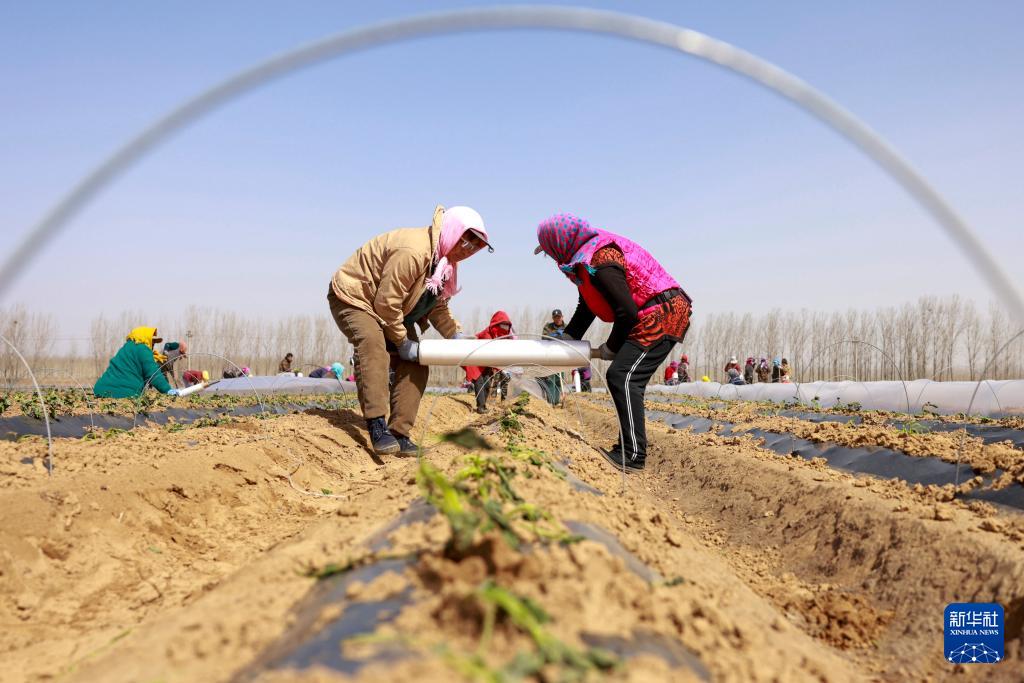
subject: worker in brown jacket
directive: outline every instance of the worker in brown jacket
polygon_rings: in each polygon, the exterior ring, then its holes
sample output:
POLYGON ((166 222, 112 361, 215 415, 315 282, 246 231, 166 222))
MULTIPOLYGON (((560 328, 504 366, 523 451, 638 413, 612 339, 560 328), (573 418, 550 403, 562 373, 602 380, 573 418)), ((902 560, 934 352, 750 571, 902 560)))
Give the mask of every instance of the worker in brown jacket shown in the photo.
POLYGON ((430 226, 398 229, 380 235, 363 245, 341 266, 332 279, 327 296, 332 316, 355 350, 355 372, 358 395, 374 452, 415 454, 418 448, 410 439, 419 404, 426 387, 429 369, 418 364, 418 336, 415 325, 419 324, 421 332, 431 325, 446 338, 462 337, 459 325, 449 311, 449 301, 457 292, 457 264, 485 247, 491 250, 483 220, 477 212, 467 207, 446 208, 437 206, 430 226), (393 385, 389 386, 389 368, 394 370, 393 385))

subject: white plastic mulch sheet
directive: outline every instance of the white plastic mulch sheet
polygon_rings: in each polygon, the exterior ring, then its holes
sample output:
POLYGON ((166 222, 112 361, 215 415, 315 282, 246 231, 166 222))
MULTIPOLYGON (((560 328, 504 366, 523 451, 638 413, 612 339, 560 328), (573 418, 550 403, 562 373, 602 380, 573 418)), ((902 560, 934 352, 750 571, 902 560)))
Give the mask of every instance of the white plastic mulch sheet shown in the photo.
POLYGON ((780 384, 760 383, 739 386, 712 382, 686 383, 674 386, 650 385, 647 393, 655 393, 736 400, 815 403, 825 408, 856 403, 865 409, 898 411, 914 413, 933 412, 944 414, 966 413, 991 417, 1024 415, 1024 380, 1012 380, 972 382, 937 382, 929 380, 915 380, 904 383, 896 381, 854 382, 820 382, 780 384))
POLYGON ((355 393, 356 387, 354 382, 340 381, 334 378, 319 378, 299 377, 289 374, 283 374, 272 376, 257 376, 223 379, 203 390, 200 394, 243 394, 252 393, 254 389, 260 394, 316 394, 355 393))

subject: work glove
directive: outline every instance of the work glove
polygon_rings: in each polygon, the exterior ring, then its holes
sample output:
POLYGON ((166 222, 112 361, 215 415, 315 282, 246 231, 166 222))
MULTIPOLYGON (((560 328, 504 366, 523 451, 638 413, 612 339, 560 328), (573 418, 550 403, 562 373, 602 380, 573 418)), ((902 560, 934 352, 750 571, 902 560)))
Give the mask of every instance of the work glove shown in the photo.
POLYGON ((567 341, 576 341, 576 340, 573 336, 566 334, 564 332, 558 337, 562 340, 567 341))
POLYGON ((167 395, 174 397, 178 396, 179 392, 176 388, 171 388, 167 393, 167 395))
POLYGON ((471 336, 460 331, 458 331, 449 339, 455 340, 459 340, 470 339, 471 336))
POLYGON ((400 359, 410 362, 418 362, 418 343, 408 338, 406 338, 398 348, 398 355, 400 359))
POLYGON ((606 342, 599 347, 598 351, 600 359, 607 361, 611 361, 615 359, 617 353, 609 349, 606 342))

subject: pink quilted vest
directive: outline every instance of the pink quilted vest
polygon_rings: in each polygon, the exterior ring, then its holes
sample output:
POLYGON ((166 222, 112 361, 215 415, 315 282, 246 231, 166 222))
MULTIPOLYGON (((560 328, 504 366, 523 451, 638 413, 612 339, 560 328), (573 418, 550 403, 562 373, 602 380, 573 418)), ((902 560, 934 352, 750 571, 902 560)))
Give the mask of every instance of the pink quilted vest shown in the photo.
MULTIPOLYGON (((649 252, 634 242, 618 235, 606 234, 598 242, 593 251, 595 253, 602 248, 613 243, 622 251, 626 262, 626 279, 633 299, 642 314, 644 304, 657 295, 667 290, 681 287, 676 281, 649 252)), ((614 322, 614 317, 611 308, 605 299, 593 286, 587 267, 582 264, 576 266, 576 273, 580 280, 579 291, 587 305, 603 322, 614 322)))

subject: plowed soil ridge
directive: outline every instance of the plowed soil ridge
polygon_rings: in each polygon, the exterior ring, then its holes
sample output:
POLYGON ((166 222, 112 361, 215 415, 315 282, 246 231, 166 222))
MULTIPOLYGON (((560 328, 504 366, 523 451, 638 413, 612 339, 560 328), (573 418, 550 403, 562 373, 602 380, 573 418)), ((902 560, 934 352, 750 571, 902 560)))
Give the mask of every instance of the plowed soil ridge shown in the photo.
MULTIPOLYGON (((0 679, 7 681, 230 681, 247 670, 259 681, 336 680, 454 681, 460 676, 435 645, 471 651, 481 642, 481 617, 463 602, 487 575, 545 607, 553 634, 575 648, 592 642, 620 643, 637 656, 628 667, 605 674, 617 680, 700 680, 699 667, 671 664, 635 643, 669 642, 685 648, 714 681, 946 680, 963 673, 942 657, 941 613, 948 602, 978 600, 1002 603, 1007 614, 1007 659, 999 665, 971 668, 972 680, 1020 681, 1024 624, 1024 528, 1019 517, 981 502, 947 498, 944 489, 855 477, 819 461, 777 456, 749 437, 688 433, 650 422, 651 452, 645 472, 622 479, 593 449, 609 445, 616 431, 614 414, 604 405, 579 405, 563 411, 532 400, 521 420, 523 443, 551 454, 598 496, 549 470, 515 482, 523 497, 560 520, 574 520, 601 528, 663 581, 643 579, 604 544, 589 540, 522 553, 485 538, 478 560, 448 558, 443 550, 451 532, 441 514, 389 529, 386 525, 418 499, 415 459, 369 457, 362 421, 353 411, 312 410, 302 414, 173 432, 150 428, 91 442, 60 440, 62 473, 49 480, 40 464, 43 443, 0 443, 0 507, 0 679), (416 599, 374 632, 379 641, 410 642, 416 658, 372 660, 357 671, 293 666, 256 672, 252 667, 299 622, 299 606, 318 586, 310 571, 383 554, 415 554, 418 564, 346 587, 343 605, 325 605, 311 633, 322 633, 352 605, 386 599, 411 586, 416 599)), ((435 436, 469 427, 496 448, 503 440, 501 408, 478 417, 465 395, 437 398, 428 429, 435 436)), ((487 655, 501 662, 530 645, 520 633, 498 625, 487 655)), ((430 448, 425 459, 451 476, 469 451, 446 441, 430 448)), ((347 657, 373 654, 371 645, 335 643, 347 657)))

